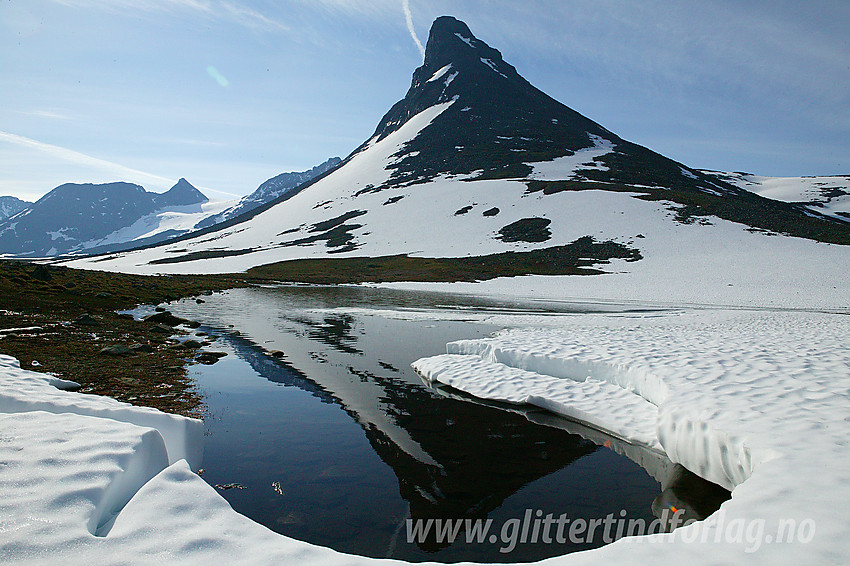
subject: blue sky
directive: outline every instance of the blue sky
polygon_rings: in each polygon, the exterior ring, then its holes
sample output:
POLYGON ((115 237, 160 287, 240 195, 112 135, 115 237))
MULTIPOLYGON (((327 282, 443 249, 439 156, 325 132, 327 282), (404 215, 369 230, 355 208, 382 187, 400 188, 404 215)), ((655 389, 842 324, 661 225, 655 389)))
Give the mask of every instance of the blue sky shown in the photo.
MULTIPOLYGON (((422 56, 407 24, 403 0, 4 0, 0 5, 0 193, 35 200, 62 182, 133 181, 160 192, 183 176, 214 198, 242 196, 279 172, 306 169, 336 155, 345 156, 371 134, 384 112, 405 93, 422 56)), ((538 88, 623 137, 694 167, 746 171, 767 175, 850 174, 850 6, 849 2, 719 1, 670 2, 597 0, 590 1, 408 0, 413 33, 424 44, 433 18, 446 13, 460 18, 538 88)))

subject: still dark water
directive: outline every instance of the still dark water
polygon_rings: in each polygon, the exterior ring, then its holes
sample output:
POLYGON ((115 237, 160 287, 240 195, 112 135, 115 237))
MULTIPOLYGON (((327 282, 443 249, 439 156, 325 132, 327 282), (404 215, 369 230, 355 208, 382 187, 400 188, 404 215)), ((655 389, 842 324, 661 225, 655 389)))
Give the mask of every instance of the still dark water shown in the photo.
POLYGON ((201 330, 217 337, 214 348, 231 354, 212 366, 193 366, 191 371, 206 399, 204 479, 213 486, 231 486, 220 491, 235 510, 281 534, 348 553, 420 561, 531 561, 603 545, 601 536, 586 544, 519 543, 507 554, 503 543, 467 543, 462 533, 452 544, 431 537, 408 543, 407 519, 492 519, 495 534, 510 520, 519 521, 530 511, 535 516, 567 514, 570 519, 641 518, 650 524, 672 466, 658 455, 641 453, 631 459, 616 452, 617 441, 541 412, 493 406, 427 387, 408 364, 420 357, 442 353, 448 340, 483 337, 502 328, 492 316, 530 312, 538 316, 562 316, 571 311, 613 309, 609 306, 553 305, 521 306, 446 295, 355 288, 285 287, 240 289, 205 297, 202 305, 188 300, 168 308, 203 323, 201 330))

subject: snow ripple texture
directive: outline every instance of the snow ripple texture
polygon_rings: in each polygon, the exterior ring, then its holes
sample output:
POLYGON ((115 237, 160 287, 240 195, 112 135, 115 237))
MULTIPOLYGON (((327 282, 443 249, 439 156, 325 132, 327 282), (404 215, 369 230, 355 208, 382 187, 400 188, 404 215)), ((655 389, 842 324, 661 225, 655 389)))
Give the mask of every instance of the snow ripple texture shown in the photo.
MULTIPOLYGON (((418 360, 412 366, 425 377, 482 398, 535 405, 572 418, 578 418, 622 438, 660 448, 673 461, 733 491, 733 496, 713 517, 667 535, 674 540, 682 536, 711 541, 711 551, 720 553, 730 519, 764 521, 764 533, 777 533, 782 521, 812 521, 818 531, 808 544, 765 544, 752 556, 734 553, 735 541, 713 559, 700 554, 701 544, 687 544, 675 550, 678 559, 690 564, 733 563, 746 557, 754 563, 775 564, 811 563, 840 564, 850 553, 844 507, 850 503, 848 440, 850 429, 850 348, 850 317, 840 314, 707 312, 691 316, 607 320, 601 325, 599 317, 574 317, 564 329, 511 329, 487 339, 449 342, 446 354, 418 360)), ((612 553, 617 544, 598 552, 612 553)))

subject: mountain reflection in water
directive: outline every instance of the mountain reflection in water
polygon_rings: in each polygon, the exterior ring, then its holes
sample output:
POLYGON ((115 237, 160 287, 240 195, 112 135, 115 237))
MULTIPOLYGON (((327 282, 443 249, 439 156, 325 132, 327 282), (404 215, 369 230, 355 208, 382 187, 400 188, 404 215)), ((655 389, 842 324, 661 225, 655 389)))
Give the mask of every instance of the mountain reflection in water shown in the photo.
MULTIPOLYGON (((475 305, 442 296, 404 298, 412 316, 393 318, 368 313, 400 303, 397 296, 374 290, 335 288, 242 289, 207 297, 207 303, 183 302, 172 310, 202 322, 205 329, 235 354, 212 366, 196 366, 194 372, 209 406, 204 478, 211 484, 239 483, 248 489, 220 492, 238 511, 282 534, 345 552, 378 557, 389 556, 410 560, 473 561, 535 560, 602 545, 601 539, 580 545, 520 544, 509 554, 499 553, 497 545, 438 542, 433 533, 423 541, 408 544, 405 519, 493 519, 496 527, 530 509, 569 517, 600 518, 625 510, 628 518, 653 519, 653 501, 661 495, 668 467, 652 476, 630 459, 601 446, 598 439, 543 422, 520 410, 508 410, 427 388, 408 365, 416 358, 441 351, 447 341, 486 335, 498 328, 479 322, 472 324, 457 319, 472 316, 475 305), (437 303, 462 315, 451 320, 431 320, 418 314, 437 303), (274 349, 287 353, 283 360, 267 354, 274 349)), ((542 421, 557 417, 537 416, 542 421)))

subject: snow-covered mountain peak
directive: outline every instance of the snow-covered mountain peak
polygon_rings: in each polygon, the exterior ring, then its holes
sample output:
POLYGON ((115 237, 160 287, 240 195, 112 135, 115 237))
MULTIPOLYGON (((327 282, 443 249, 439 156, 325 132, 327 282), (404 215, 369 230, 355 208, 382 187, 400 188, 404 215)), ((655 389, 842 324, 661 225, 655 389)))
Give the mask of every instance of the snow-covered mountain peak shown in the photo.
POLYGON ((476 171, 481 178, 525 178, 532 172, 532 166, 526 164, 565 156, 579 150, 598 146, 597 139, 604 139, 611 147, 623 141, 604 128, 553 99, 530 84, 502 56, 500 52, 475 36, 466 24, 445 15, 435 20, 430 32, 423 65, 414 71, 410 87, 404 98, 394 105, 379 123, 372 138, 356 151, 362 151, 399 129, 409 120, 431 107, 449 102, 456 102, 398 152, 392 166, 393 173, 387 186, 398 186, 424 182, 444 176, 467 176, 476 171))
MULTIPOLYGON (((679 261, 682 276, 703 273, 701 259, 711 240, 718 258, 731 249, 748 249, 741 242, 757 235, 782 233, 836 243, 850 243, 846 225, 801 205, 765 199, 724 179, 696 170, 622 138, 535 88, 462 22, 443 16, 432 25, 423 65, 414 71, 409 91, 381 119, 373 135, 339 164, 251 212, 162 246, 73 264, 87 267, 149 273, 233 272, 282 261, 307 258, 406 256, 444 258, 565 250, 571 245, 599 243, 636 261, 639 253, 665 267, 679 261), (687 237, 694 245, 685 251, 679 244, 687 237)), ((541 264, 560 265, 560 260, 549 258, 541 264)), ((583 261, 597 253, 583 252, 583 261)))

